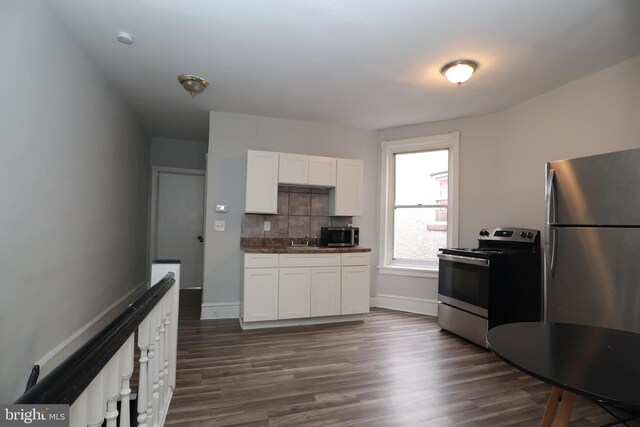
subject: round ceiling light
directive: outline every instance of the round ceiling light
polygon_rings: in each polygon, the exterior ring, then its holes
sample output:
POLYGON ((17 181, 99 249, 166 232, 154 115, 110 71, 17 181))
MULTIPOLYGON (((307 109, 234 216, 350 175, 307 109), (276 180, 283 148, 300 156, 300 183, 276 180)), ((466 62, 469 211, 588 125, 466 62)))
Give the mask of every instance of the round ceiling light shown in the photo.
POLYGON ((450 82, 460 85, 468 80, 476 70, 478 67, 478 63, 474 61, 470 60, 458 60, 449 63, 442 67, 441 72, 450 82))
POLYGON ((186 74, 182 74, 177 77, 179 81, 186 91, 187 91, 194 97, 198 94, 202 93, 209 85, 208 81, 200 77, 186 74))
POLYGON ((133 41, 132 37, 129 33, 122 31, 117 34, 117 40, 122 43, 126 45, 132 45, 133 41))

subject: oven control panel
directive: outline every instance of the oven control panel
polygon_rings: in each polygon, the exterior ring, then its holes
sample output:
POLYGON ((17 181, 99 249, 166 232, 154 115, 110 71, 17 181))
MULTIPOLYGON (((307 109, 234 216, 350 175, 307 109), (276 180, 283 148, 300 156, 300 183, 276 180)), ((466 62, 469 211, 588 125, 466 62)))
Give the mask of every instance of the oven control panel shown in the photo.
POLYGON ((511 241, 512 242, 533 242, 534 240, 539 234, 538 230, 518 228, 496 228, 494 229, 482 229, 479 234, 479 240, 511 241))

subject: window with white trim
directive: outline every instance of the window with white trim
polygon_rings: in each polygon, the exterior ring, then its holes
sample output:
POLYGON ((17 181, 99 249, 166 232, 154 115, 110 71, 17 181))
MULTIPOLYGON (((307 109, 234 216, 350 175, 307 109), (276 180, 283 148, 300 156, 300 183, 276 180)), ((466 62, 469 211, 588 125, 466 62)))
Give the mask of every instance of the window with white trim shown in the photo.
POLYGON ((449 134, 395 141, 383 141, 382 146, 382 183, 381 240, 382 244, 379 269, 381 273, 417 275, 437 271, 438 265, 437 253, 439 248, 457 245, 457 205, 459 132, 454 132, 449 134))

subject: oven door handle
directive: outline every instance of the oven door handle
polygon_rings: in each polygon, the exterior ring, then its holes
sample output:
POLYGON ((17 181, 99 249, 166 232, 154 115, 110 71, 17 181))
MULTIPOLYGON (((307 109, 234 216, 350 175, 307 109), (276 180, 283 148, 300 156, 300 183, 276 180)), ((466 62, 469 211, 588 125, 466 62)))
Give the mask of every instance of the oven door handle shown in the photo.
POLYGON ((462 263, 476 265, 484 267, 490 267, 490 260, 486 259, 472 257, 453 255, 438 253, 437 256, 442 260, 462 263))

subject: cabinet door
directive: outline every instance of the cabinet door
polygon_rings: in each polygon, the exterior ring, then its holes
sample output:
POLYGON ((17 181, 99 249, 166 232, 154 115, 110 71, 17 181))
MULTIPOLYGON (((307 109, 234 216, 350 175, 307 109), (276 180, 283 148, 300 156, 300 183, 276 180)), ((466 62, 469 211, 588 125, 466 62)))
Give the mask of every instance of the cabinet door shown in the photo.
POLYGON ((245 208, 245 213, 268 213, 277 214, 278 175, 278 153, 272 152, 257 151, 249 150, 247 157, 246 199, 245 208))
POLYGON ((341 314, 347 314, 365 313, 369 312, 370 278, 370 271, 369 266, 353 266, 351 267, 342 267, 342 281, 341 304, 341 314))
POLYGON ((309 168, 308 181, 309 185, 313 185, 331 187, 335 187, 336 183, 336 159, 334 158, 314 156, 309 156, 309 168))
POLYGON ((295 184, 306 185, 308 184, 309 166, 309 157, 310 156, 286 153, 279 153, 279 173, 278 182, 282 184, 295 184))
POLYGON ((310 317, 310 268, 281 268, 279 274, 278 319, 306 318, 310 317))
POLYGON ((278 316, 278 268, 265 268, 263 269, 244 269, 244 276, 243 317, 244 321, 256 321, 277 320, 278 316))
POLYGON ((340 315, 341 311, 341 267, 313 267, 311 270, 311 317, 340 315))
POLYGON ((337 159, 336 172, 336 187, 331 191, 330 204, 330 214, 333 216, 362 216, 363 212, 363 163, 361 160, 349 159, 337 159))

